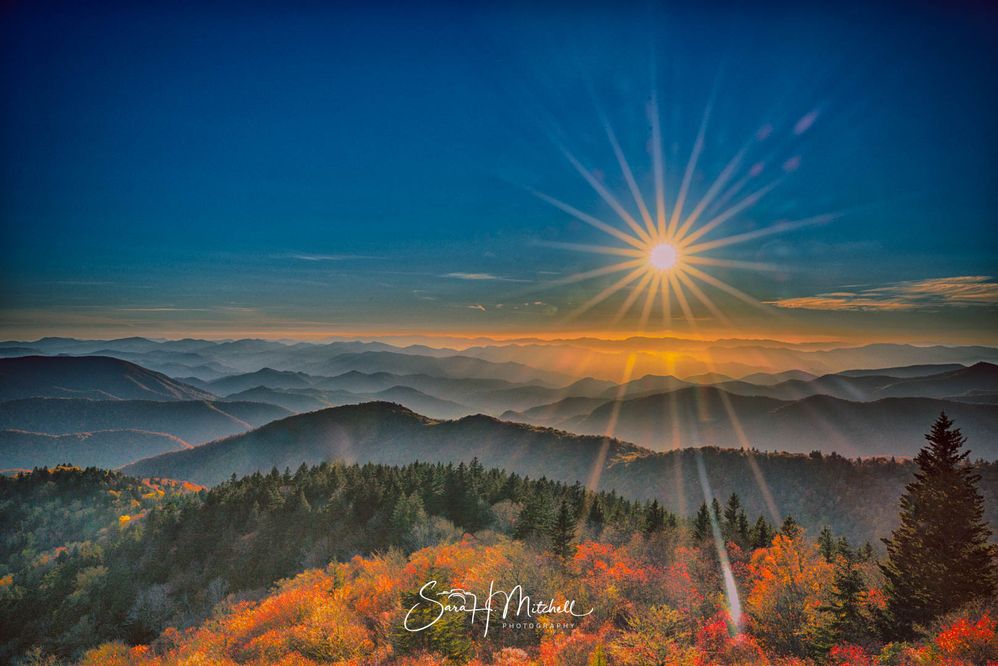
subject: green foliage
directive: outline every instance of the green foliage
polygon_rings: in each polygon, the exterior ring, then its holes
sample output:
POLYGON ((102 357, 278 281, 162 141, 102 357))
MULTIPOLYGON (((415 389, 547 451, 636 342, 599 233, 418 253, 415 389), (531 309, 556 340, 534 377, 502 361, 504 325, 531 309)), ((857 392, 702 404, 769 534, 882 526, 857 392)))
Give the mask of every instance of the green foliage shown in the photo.
POLYGON ((575 552, 576 526, 576 520, 566 500, 562 500, 551 530, 551 552, 564 562, 573 556, 575 552))
MULTIPOLYGON (((35 646, 34 656, 47 659, 60 645, 42 639, 56 635, 65 636, 67 641, 89 645, 113 609, 127 603, 124 590, 127 582, 111 571, 106 558, 110 544, 131 544, 142 538, 145 512, 156 507, 192 500, 191 487, 164 480, 142 481, 108 470, 61 466, 36 469, 28 474, 0 478, 0 577, 10 576, 13 583, 0 591, 0 661, 5 661, 25 647, 35 646)), ((123 614, 117 619, 124 625, 128 618, 123 614)))
MULTIPOLYGON (((407 631, 403 626, 395 630, 393 643, 400 654, 408 654, 426 651, 439 653, 455 663, 463 663, 467 661, 472 652, 471 624, 466 613, 444 613, 440 615, 437 607, 429 604, 416 593, 407 593, 402 596, 402 607, 409 610, 418 605, 420 607, 410 613, 407 621, 409 626, 414 628, 429 627, 420 631, 407 631)), ((439 590, 450 589, 450 585, 444 584, 445 577, 437 574, 438 586, 427 594, 431 597, 439 590)), ((443 599, 439 603, 460 603, 456 600, 443 599)))
MULTIPOLYGON (((770 515, 772 505, 792 513, 795 519, 813 535, 817 535, 823 525, 828 525, 834 534, 845 536, 857 545, 869 541, 876 543, 898 526, 897 501, 918 466, 911 460, 888 458, 851 459, 837 454, 808 455, 754 450, 734 450, 711 447, 670 451, 615 464, 606 469, 601 478, 602 487, 615 488, 632 498, 650 501, 657 498, 668 511, 693 514, 704 498, 696 460, 702 459, 711 487, 723 499, 736 492, 747 516, 770 515)), ((986 504, 986 517, 992 525, 998 525, 998 461, 975 461, 975 469, 982 478, 980 485, 986 504)), ((554 476, 559 470, 545 468, 538 472, 554 476)))
POLYGON ((710 510, 706 503, 702 503, 699 508, 693 522, 693 532, 694 536, 697 540, 704 541, 710 539, 712 534, 711 523, 711 517, 710 510))
POLYGON ((733 541, 743 547, 749 545, 749 532, 748 519, 746 514, 742 507, 741 501, 739 497, 736 493, 732 493, 729 497, 724 509, 721 527, 724 538, 729 541, 733 541))
MULTIPOLYGON (((873 635, 873 620, 863 611, 868 587, 864 576, 859 566, 860 560, 857 554, 851 550, 847 543, 837 544, 833 554, 835 561, 834 583, 831 592, 831 601, 819 609, 829 617, 828 621, 819 631, 818 647, 823 653, 836 645, 842 644, 861 645, 869 644, 873 635)), ((824 548, 819 538, 819 551, 824 548)))
POLYGON ((786 516, 780 529, 780 533, 792 539, 795 538, 803 532, 803 529, 799 523, 790 515, 786 516))
POLYGON ((42 468, 12 477, 0 476, 0 525, 4 526, 0 538, 0 577, 29 566, 43 555, 56 556, 53 549, 85 543, 100 531, 117 524, 120 516, 137 514, 158 504, 161 496, 182 492, 172 485, 146 484, 116 472, 93 468, 81 469, 70 465, 51 468, 42 468))
POLYGON ((549 499, 539 492, 527 498, 517 520, 514 535, 517 539, 528 540, 545 535, 550 529, 553 518, 549 499))
POLYGON ((756 522, 751 529, 749 533, 749 545, 753 548, 763 548, 769 546, 775 533, 772 527, 764 517, 759 516, 756 522))
POLYGON ((836 543, 828 526, 824 526, 819 534, 817 541, 821 555, 829 562, 832 562, 837 548, 836 543))
POLYGON ((665 528, 669 521, 669 516, 665 510, 656 499, 647 507, 646 512, 644 530, 646 534, 652 534, 665 528))

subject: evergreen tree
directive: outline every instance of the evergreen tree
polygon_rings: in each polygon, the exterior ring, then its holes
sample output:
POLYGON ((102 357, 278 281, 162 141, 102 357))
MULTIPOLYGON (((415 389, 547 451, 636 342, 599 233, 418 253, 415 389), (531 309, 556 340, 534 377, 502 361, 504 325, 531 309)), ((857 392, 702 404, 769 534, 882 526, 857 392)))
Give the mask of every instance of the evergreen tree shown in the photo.
POLYGON ((738 528, 738 518, 741 511, 741 504, 737 494, 732 493, 729 498, 725 506, 723 514, 724 519, 723 524, 723 532, 727 538, 732 538, 736 536, 738 528))
POLYGON ((781 527, 780 532, 787 537, 794 538, 804 530, 791 515, 787 515, 781 527))
POLYGON ((540 534, 546 534, 550 527, 551 521, 551 510, 547 499, 541 492, 535 492, 525 500, 525 503, 517 519, 513 537, 523 540, 529 539, 540 534))
POLYGON ((576 523, 567 501, 562 499, 559 510, 551 529, 550 535, 552 552, 563 561, 567 560, 575 554, 576 523))
POLYGON ((764 517, 759 516, 756 522, 752 528, 749 535, 749 542, 752 548, 764 548, 770 546, 774 533, 772 527, 764 517))
POLYGON ((693 528, 694 537, 698 540, 707 540, 712 536, 710 510, 706 503, 702 503, 694 519, 693 528))
POLYGON ((827 562, 832 562, 836 552, 836 544, 832 534, 827 525, 822 528, 819 534, 817 541, 820 553, 827 562))
POLYGON ((606 517, 603 509, 602 502, 597 498, 592 501, 589 511, 588 518, 588 522, 594 529, 598 531, 602 529, 606 521, 606 517))
POLYGON ((391 511, 388 522, 389 532, 392 541, 400 544, 404 547, 417 547, 413 534, 418 526, 427 522, 427 516, 423 503, 418 494, 413 493, 407 496, 400 497, 391 511))
POLYGON ((480 482, 483 472, 480 464, 475 458, 469 468, 462 461, 456 469, 449 470, 445 486, 444 506, 448 517, 456 524, 471 532, 475 532, 489 525, 492 520, 490 509, 480 495, 480 482))
POLYGON ((738 516, 736 534, 740 544, 743 546, 749 544, 750 540, 750 531, 747 514, 742 510, 738 516))
POLYGON ((840 550, 836 562, 833 588, 831 592, 831 601, 819 609, 831 615, 829 622, 819 629, 818 647, 825 652, 835 645, 843 643, 862 645, 869 643, 871 635, 871 621, 862 611, 866 593, 866 585, 861 571, 858 566, 858 558, 846 542, 840 550))
POLYGON ((651 534, 664 528, 666 524, 666 511, 655 499, 648 507, 645 513, 644 530, 646 534, 651 534))
POLYGON ((988 543, 991 532, 984 518, 984 501, 976 486, 980 478, 966 461, 970 451, 961 450, 966 439, 943 412, 926 435, 928 443, 914 459, 919 468, 900 501, 901 523, 889 539, 884 539, 889 559, 880 565, 885 578, 887 606, 884 630, 888 638, 908 639, 914 636, 917 626, 927 627, 934 619, 969 602, 990 597, 998 586, 998 548, 988 543))
POLYGON ((290 503, 289 508, 292 513, 301 513, 306 514, 311 512, 311 506, 303 490, 299 489, 290 503))

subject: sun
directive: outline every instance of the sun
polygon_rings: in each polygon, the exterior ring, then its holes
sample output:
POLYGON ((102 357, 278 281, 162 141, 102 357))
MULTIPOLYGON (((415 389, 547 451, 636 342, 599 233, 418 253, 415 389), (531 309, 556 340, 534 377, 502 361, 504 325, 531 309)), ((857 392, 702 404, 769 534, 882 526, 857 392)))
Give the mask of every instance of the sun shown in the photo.
POLYGON ((667 202, 663 140, 660 132, 658 107, 653 95, 650 111, 653 196, 647 201, 609 123, 603 118, 604 127, 635 207, 629 210, 606 185, 601 175, 583 165, 561 142, 557 145, 571 165, 614 212, 618 220, 606 221, 547 194, 528 187, 529 192, 561 211, 607 234, 616 242, 611 245, 595 245, 565 242, 545 242, 551 247, 615 257, 620 260, 597 268, 545 282, 542 288, 550 288, 623 274, 566 315, 566 320, 576 318, 619 292, 627 293, 611 322, 618 323, 634 309, 639 309, 638 330, 644 330, 654 309, 661 310, 663 330, 671 330, 675 303, 692 330, 698 326, 691 302, 699 302, 717 323, 726 326, 734 325, 704 287, 771 314, 771 307, 714 275, 712 269, 773 271, 781 268, 765 263, 711 256, 716 250, 805 227, 824 224, 838 218, 842 213, 821 214, 794 220, 780 220, 738 233, 718 233, 719 228, 752 208, 788 176, 785 169, 774 173, 761 161, 753 162, 746 157, 751 146, 766 139, 758 134, 742 147, 707 186, 698 200, 692 200, 690 189, 704 143, 708 112, 704 116, 699 133, 681 177, 677 194, 667 202))
POLYGON ((649 253, 649 262, 653 268, 661 271, 665 271, 675 267, 679 259, 679 255, 675 246, 666 242, 653 246, 649 253))

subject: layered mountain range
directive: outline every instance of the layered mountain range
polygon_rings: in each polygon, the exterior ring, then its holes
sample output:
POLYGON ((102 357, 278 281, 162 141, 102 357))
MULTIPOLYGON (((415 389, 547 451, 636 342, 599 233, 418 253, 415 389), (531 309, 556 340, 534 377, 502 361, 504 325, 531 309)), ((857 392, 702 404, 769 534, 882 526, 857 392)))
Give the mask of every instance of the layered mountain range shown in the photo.
MULTIPOLYGON (((860 367, 816 374, 815 367, 734 372, 731 367, 690 374, 633 374, 620 383, 601 377, 583 377, 565 361, 539 368, 529 364, 535 346, 549 346, 552 353, 569 343, 486 346, 461 350, 341 341, 324 345, 248 340, 229 342, 132 340, 113 341, 42 340, 32 343, 4 343, 0 365, 0 468, 26 468, 64 463, 122 468, 135 475, 168 477, 209 484, 252 472, 331 460, 401 464, 416 461, 466 462, 476 457, 488 466, 613 489, 642 498, 659 497, 678 512, 703 499, 700 465, 718 494, 734 491, 773 514, 790 505, 818 521, 826 499, 862 491, 893 498, 909 471, 905 461, 923 445, 923 433, 942 410, 962 428, 974 458, 998 460, 998 369, 993 348, 919 348, 897 345, 877 353, 907 359, 910 350, 920 350, 919 362, 889 367, 860 367), (842 476, 835 481, 814 474, 813 462, 842 476), (819 483, 824 500, 807 499, 819 483)), ((764 347, 777 356, 861 358, 867 350, 789 348, 764 347)), ((715 343, 745 352, 748 341, 715 343)), ((987 492, 995 493, 998 483, 989 475, 987 492)))
POLYGON ((103 355, 130 361, 173 377, 195 377, 206 381, 267 368, 330 376, 353 370, 366 373, 425 374, 450 377, 496 378, 516 382, 534 381, 560 387, 578 377, 588 376, 617 383, 628 360, 633 364, 633 376, 674 375, 684 379, 722 375, 754 381, 752 375, 797 372, 817 376, 849 370, 935 364, 971 365, 979 361, 998 362, 998 349, 984 346, 927 346, 881 343, 856 346, 841 342, 790 343, 776 340, 745 339, 699 340, 669 337, 635 337, 624 339, 585 338, 550 340, 439 339, 429 344, 414 344, 411 339, 398 339, 393 345, 383 341, 342 340, 314 343, 248 339, 225 341, 196 340, 154 340, 136 337, 113 340, 81 340, 66 338, 0 342, 0 357, 31 355, 103 355))

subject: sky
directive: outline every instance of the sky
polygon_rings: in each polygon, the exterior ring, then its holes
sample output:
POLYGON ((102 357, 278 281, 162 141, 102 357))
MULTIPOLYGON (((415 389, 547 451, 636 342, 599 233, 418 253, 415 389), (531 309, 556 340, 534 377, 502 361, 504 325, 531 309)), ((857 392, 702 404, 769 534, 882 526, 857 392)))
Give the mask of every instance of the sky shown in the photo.
POLYGON ((606 3, 526 3, 348 4, 58 3, 4 2, 0 17, 0 338, 31 339, 42 336, 277 337, 430 333, 502 337, 645 333, 998 344, 998 274, 994 158, 998 153, 998 11, 959 2, 950 9, 859 5, 820 10, 802 4, 606 3), (626 272, 569 280, 631 258, 617 251, 637 246, 592 224, 594 219, 632 236, 625 216, 645 224, 607 130, 611 129, 647 210, 657 219, 656 183, 661 182, 666 222, 670 220, 699 137, 677 226, 707 197, 696 228, 744 202, 699 240, 725 242, 700 254, 726 264, 696 264, 714 283, 686 274, 704 299, 675 275, 689 312, 673 293, 668 308, 648 289, 662 278, 644 265, 632 282, 596 304, 591 301, 626 272), (655 176, 655 146, 661 146, 663 177, 655 176), (580 246, 613 247, 612 254, 580 250, 580 246), (651 140, 656 117, 661 141, 651 140))

